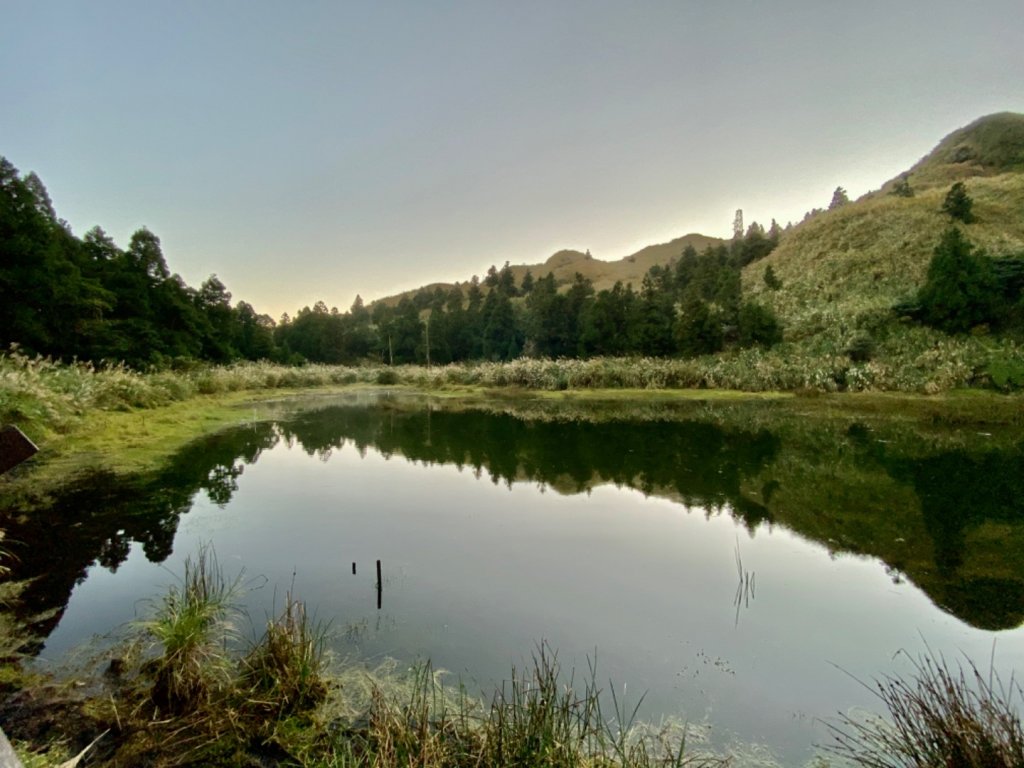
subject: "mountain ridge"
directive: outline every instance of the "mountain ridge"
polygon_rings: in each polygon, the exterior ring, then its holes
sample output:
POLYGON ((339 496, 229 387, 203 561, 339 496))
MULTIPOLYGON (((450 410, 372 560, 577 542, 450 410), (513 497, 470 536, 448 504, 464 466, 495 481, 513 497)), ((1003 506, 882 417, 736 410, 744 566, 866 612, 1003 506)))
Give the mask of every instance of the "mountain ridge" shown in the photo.
MULTIPOLYGON (((875 254, 860 263, 871 272, 871 280, 891 285, 883 293, 887 300, 912 288, 907 279, 920 282, 944 218, 939 211, 945 190, 955 181, 970 181, 979 205, 979 226, 971 227, 980 244, 996 254, 1024 248, 1024 216, 1013 220, 1013 203, 1024 196, 1024 185, 1018 191, 1016 181, 1024 171, 1024 114, 1005 111, 983 116, 947 134, 933 149, 904 172, 882 183, 880 187, 834 210, 811 212, 803 221, 787 229, 778 250, 765 260, 744 268, 744 287, 762 295, 761 277, 767 264, 791 280, 804 281, 812 259, 794 255, 808 249, 807 238, 824 237, 829 253, 847 253, 870 233, 857 231, 863 224, 894 249, 909 248, 910 258, 900 266, 875 254), (870 225, 863 214, 881 214, 888 223, 880 228, 870 225), (914 195, 903 199, 894 193, 898 184, 908 184, 914 195), (835 226, 849 231, 836 242, 831 229, 835 226), (899 229, 906 230, 904 239, 897 238, 899 229), (1009 173, 1011 180, 997 181, 1009 173)), ((666 266, 674 262, 689 244, 701 253, 706 247, 729 243, 726 239, 690 233, 664 243, 651 244, 617 260, 603 261, 579 250, 566 249, 555 252, 543 262, 509 265, 517 285, 529 270, 535 279, 553 272, 558 285, 570 284, 577 272, 592 282, 596 291, 611 288, 617 281, 637 287, 651 266, 666 266)), ((394 306, 403 298, 439 288, 446 290, 470 280, 455 283, 435 282, 378 299, 370 303, 394 306)), ((790 321, 798 319, 798 313, 788 310, 777 301, 768 301, 790 321)))
MULTIPOLYGON (((605 261, 574 249, 563 249, 555 252, 542 262, 534 263, 510 264, 509 269, 518 285, 529 270, 535 280, 553 272, 557 284, 564 285, 571 283, 577 273, 590 280, 597 291, 611 288, 616 282, 631 283, 638 288, 644 276, 653 265, 663 266, 675 260, 689 244, 699 251, 703 251, 708 245, 725 244, 727 240, 697 233, 689 233, 666 242, 646 246, 635 252, 616 260, 605 261)), ((405 297, 412 297, 424 291, 432 292, 439 288, 446 290, 471 280, 455 283, 436 282, 374 300, 369 306, 380 304, 395 306, 405 297)))

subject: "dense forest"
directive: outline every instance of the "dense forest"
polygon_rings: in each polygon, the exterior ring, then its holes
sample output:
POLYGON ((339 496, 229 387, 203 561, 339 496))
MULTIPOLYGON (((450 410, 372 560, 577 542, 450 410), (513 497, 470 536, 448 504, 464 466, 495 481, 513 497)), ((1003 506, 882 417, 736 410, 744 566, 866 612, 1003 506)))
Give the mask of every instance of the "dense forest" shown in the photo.
MULTIPOLYGON (((770 308, 743 295, 740 270, 772 253, 784 233, 774 221, 767 231, 755 222, 744 231, 738 214, 733 239, 698 251, 689 245, 670 264, 652 266, 638 286, 620 283, 599 292, 584 276, 560 283, 551 272, 536 278, 529 270, 517 281, 508 264, 450 288, 423 289, 393 304, 381 301, 367 308, 359 297, 346 313, 319 302, 277 322, 242 300, 233 305, 227 287, 213 274, 196 289, 168 269, 158 236, 142 227, 123 250, 97 225, 80 238, 58 217, 43 183, 33 172, 22 176, 8 160, 0 160, 0 351, 16 344, 24 351, 56 358, 125 363, 134 367, 186 366, 199 361, 223 363, 241 359, 283 362, 430 364, 483 360, 502 361, 524 356, 559 358, 606 356, 692 357, 752 345, 772 346, 782 340, 782 326, 770 308)), ((1021 328, 1021 290, 1024 285, 1024 258, 991 259, 975 251, 963 231, 972 221, 970 198, 960 183, 953 185, 943 207, 951 226, 939 239, 925 284, 894 312, 953 334, 984 326, 997 330, 1021 328)), ((761 293, 786 290, 770 265, 764 271, 761 293)), ((844 190, 837 188, 830 210, 848 204, 844 190)), ((900 187, 890 194, 905 196, 914 192, 900 187)), ((857 348, 850 356, 871 354, 857 348)))
POLYGON ((231 293, 214 274, 195 289, 169 270, 158 236, 144 227, 133 234, 126 249, 121 249, 98 225, 78 239, 57 215, 42 181, 32 172, 22 176, 9 161, 0 158, 0 292, 0 346, 18 345, 25 351, 66 359, 125 362, 135 367, 253 359, 300 362, 353 363, 369 359, 389 363, 444 363, 469 360, 507 360, 523 355, 573 357, 604 355, 695 355, 719 351, 725 344, 771 344, 781 339, 781 329, 771 313, 741 297, 740 268, 768 254, 778 242, 778 227, 766 233, 756 222, 727 245, 698 252, 689 247, 672 266, 651 268, 638 290, 623 284, 596 293, 591 283, 578 275, 572 285, 559 286, 551 274, 536 279, 529 273, 516 285, 508 266, 447 290, 423 291, 392 306, 381 302, 368 309, 360 299, 344 314, 320 301, 277 323, 242 300, 231 306, 231 293))
POLYGON ((74 236, 66 223, 57 217, 44 185, 33 172, 21 177, 13 164, 0 157, 0 335, 0 348, 15 344, 30 352, 66 359, 125 362, 132 366, 160 365, 179 360, 228 361, 239 358, 270 358, 275 352, 272 321, 242 301, 231 307, 231 295, 214 275, 196 289, 187 285, 181 277, 170 273, 157 236, 144 227, 134 233, 124 251, 97 225, 80 238, 74 236))

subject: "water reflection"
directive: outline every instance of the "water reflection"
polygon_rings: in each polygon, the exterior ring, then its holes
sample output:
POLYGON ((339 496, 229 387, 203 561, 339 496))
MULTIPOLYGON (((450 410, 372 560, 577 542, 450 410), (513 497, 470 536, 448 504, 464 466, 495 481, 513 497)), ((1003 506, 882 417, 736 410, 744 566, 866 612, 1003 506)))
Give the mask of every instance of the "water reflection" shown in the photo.
MULTIPOLYGON (((877 556, 893 572, 916 582, 940 608, 981 629, 1017 627, 1024 619, 1024 449, 933 450, 912 439, 879 441, 864 425, 854 424, 838 432, 833 426, 769 429, 702 419, 531 420, 510 415, 383 403, 373 406, 340 403, 273 422, 255 423, 194 442, 158 473, 130 478, 99 474, 76 479, 49 507, 22 514, 9 509, 9 541, 16 557, 12 578, 32 580, 11 608, 22 620, 50 611, 34 628, 44 638, 58 623, 73 589, 94 562, 113 572, 127 559, 132 541, 140 543, 149 561, 161 563, 171 554, 180 517, 190 510, 198 492, 221 506, 232 500, 245 467, 282 441, 324 461, 348 443, 364 455, 368 449, 427 465, 444 464, 469 469, 499 485, 527 480, 558 493, 578 494, 608 483, 668 499, 711 515, 730 515, 752 533, 764 526, 781 525, 833 551, 877 556)), ((753 578, 746 582, 741 562, 737 607, 753 595, 753 578)))

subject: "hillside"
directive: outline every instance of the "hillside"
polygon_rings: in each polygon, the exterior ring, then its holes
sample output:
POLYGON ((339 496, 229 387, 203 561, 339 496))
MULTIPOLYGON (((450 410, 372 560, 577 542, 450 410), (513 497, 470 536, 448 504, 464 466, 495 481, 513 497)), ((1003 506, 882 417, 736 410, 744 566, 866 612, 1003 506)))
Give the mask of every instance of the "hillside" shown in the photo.
MULTIPOLYGON (((1013 283, 1005 283, 1002 313, 974 324, 971 333, 952 335, 898 314, 893 307, 916 299, 939 241, 954 221, 941 209, 953 182, 962 182, 973 205, 973 221, 958 224, 967 248, 994 258, 1015 258, 1000 274, 1016 274, 1024 254, 1024 115, 1001 113, 982 118, 948 135, 927 156, 874 192, 807 217, 801 224, 786 230, 775 249, 744 256, 745 240, 728 242, 728 254, 701 256, 658 287, 663 303, 623 309, 635 297, 611 295, 588 314, 578 306, 538 303, 531 338, 525 338, 510 307, 488 329, 506 335, 484 347, 453 353, 452 358, 511 359, 527 348, 527 356, 555 357, 596 356, 701 357, 700 373, 682 377, 701 386, 753 389, 871 389, 937 392, 962 386, 1024 387, 1024 355, 1021 344, 1024 303, 1013 283), (744 266, 733 294, 724 257, 744 266), (749 318, 764 318, 764 337, 751 340, 749 318), (688 285, 702 303, 685 315, 688 285), (764 278, 770 266, 776 279, 770 287, 764 278), (737 308, 746 301, 746 321, 737 308)), ((690 243, 700 252, 721 240, 691 234, 668 243, 651 246, 615 262, 604 262, 577 251, 559 251, 540 264, 509 267, 517 284, 529 268, 536 279, 551 273, 563 287, 579 272, 599 291, 620 280, 637 287, 651 266, 673 263, 690 243)), ((412 336, 405 359, 416 359, 412 336)))
MULTIPOLYGON (((974 177, 999 175, 1003 173, 1024 171, 1024 115, 1005 112, 983 117, 949 134, 927 155, 905 173, 914 188, 922 190, 937 186, 947 187, 954 182, 974 177)), ((893 179, 883 185, 881 192, 888 193, 897 180, 893 179)))
POLYGON ((841 344, 858 330, 883 336, 886 326, 896 322, 889 310, 894 303, 914 293, 922 283, 936 244, 951 219, 939 211, 952 180, 962 180, 974 202, 976 221, 964 228, 969 241, 996 257, 1024 253, 1024 116, 1003 113, 983 118, 949 135, 906 173, 915 196, 901 197, 885 193, 892 180, 876 193, 814 217, 794 228, 765 260, 747 266, 743 272, 744 291, 772 307, 787 328, 787 340, 803 341, 815 338, 841 344), (769 291, 762 280, 768 265, 783 282, 782 290, 769 291))

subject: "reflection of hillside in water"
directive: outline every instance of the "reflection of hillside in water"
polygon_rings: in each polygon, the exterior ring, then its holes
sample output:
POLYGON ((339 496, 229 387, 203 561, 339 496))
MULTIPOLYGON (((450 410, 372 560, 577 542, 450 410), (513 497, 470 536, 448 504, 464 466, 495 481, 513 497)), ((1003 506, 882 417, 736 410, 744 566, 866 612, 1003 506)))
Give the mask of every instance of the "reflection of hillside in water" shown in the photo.
POLYGON ((837 439, 827 436, 804 444, 763 430, 729 429, 703 421, 536 421, 472 411, 340 405, 303 413, 277 423, 257 423, 197 441, 177 455, 162 472, 131 478, 98 475, 78 479, 47 509, 12 515, 9 535, 16 557, 14 578, 33 578, 14 609, 23 618, 58 609, 35 627, 43 637, 56 625, 73 589, 94 562, 113 571, 127 558, 131 542, 139 542, 149 560, 161 563, 171 552, 180 515, 188 511, 199 490, 221 505, 230 501, 243 468, 282 440, 322 459, 347 444, 422 463, 466 466, 500 484, 527 480, 571 494, 608 482, 711 511, 730 514, 751 531, 776 522, 831 549, 875 556, 919 585, 938 606, 975 626, 990 629, 1013 627, 1024 621, 1024 567, 1018 554, 1024 543, 1024 459, 1022 451, 944 452, 911 459, 853 427, 837 439), (918 504, 895 504, 884 495, 895 486, 918 504), (834 455, 824 456, 820 445, 833 445, 834 455))

